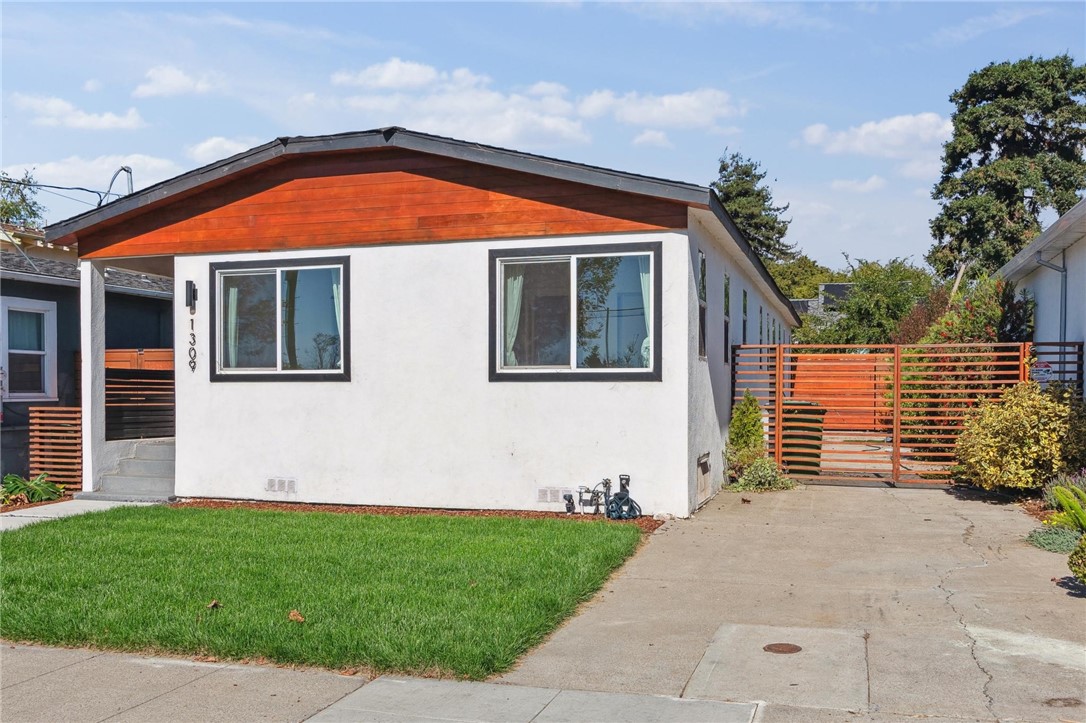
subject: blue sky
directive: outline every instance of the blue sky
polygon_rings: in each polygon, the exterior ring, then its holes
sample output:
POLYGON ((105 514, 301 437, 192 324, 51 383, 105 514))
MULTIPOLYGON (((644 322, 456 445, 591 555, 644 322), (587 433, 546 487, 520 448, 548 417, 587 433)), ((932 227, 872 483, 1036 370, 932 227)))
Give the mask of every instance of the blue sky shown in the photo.
MULTIPOLYGON (((940 145, 949 135, 950 95, 972 71, 992 62, 1069 53, 1079 63, 1086 61, 1086 3, 603 3, 63 4, 2 3, 3 117, 2 168, 13 175, 32 167, 39 182, 104 189, 120 164, 133 167, 137 189, 279 136, 342 132, 394 125, 645 174, 705 184, 715 179, 718 157, 728 148, 760 161, 769 175, 777 202, 791 204, 789 239, 822 263, 840 267, 843 251, 855 258, 911 257, 920 262, 931 242, 927 222, 938 209, 928 196, 939 172, 940 145)), ((83 203, 42 192, 50 223, 88 209, 93 196, 64 192, 83 203)))

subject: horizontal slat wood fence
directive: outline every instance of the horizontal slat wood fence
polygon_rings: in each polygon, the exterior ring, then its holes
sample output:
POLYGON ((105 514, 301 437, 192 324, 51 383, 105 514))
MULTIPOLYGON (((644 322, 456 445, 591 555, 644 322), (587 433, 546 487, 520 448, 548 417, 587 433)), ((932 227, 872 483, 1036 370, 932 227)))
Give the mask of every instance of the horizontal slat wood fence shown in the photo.
POLYGON ((29 407, 30 424, 29 431, 29 474, 33 477, 46 472, 50 481, 68 487, 79 487, 82 483, 82 445, 81 412, 80 407, 29 407))
POLYGON ((106 440, 154 438, 174 436, 175 426, 174 370, 144 369, 106 369, 106 387, 105 392, 106 410, 106 440))
POLYGON ((944 483, 949 481, 955 444, 966 414, 983 399, 997 399, 1007 387, 1040 374, 1046 383, 1060 382, 1083 389, 1083 343, 988 344, 877 346, 747 345, 734 347, 733 388, 738 400, 747 389, 760 401, 769 450, 790 475, 831 482, 878 481, 893 483, 944 483))

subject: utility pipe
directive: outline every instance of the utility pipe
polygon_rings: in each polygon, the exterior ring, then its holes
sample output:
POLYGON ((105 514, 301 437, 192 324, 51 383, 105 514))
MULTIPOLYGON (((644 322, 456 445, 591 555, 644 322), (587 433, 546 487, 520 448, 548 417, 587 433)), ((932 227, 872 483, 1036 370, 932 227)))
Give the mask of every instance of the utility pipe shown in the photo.
POLYGON ((1061 252, 1061 258, 1062 266, 1058 266, 1048 261, 1043 260, 1039 251, 1036 256, 1036 262, 1041 266, 1059 272, 1061 276, 1060 305, 1060 328, 1059 341, 1062 343, 1066 342, 1067 306, 1067 281, 1066 252, 1065 250, 1061 252))

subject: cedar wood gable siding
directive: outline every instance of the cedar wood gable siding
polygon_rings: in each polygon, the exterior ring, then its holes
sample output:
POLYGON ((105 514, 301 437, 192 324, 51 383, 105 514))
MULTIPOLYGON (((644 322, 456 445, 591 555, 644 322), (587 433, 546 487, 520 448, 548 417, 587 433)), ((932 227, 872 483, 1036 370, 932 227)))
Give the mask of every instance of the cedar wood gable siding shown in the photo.
POLYGON ((77 234, 81 258, 111 258, 199 253, 235 252, 495 238, 633 232, 687 227, 686 204, 403 149, 392 148, 276 159, 214 185, 205 185, 90 228, 77 234))

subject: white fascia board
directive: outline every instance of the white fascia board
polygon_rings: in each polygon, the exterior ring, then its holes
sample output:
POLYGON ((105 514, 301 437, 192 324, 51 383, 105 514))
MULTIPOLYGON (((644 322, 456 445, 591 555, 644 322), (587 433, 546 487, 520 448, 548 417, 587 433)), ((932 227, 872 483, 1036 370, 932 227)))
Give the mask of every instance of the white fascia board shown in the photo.
POLYGON ((1047 228, 1040 235, 1027 245, 1002 267, 996 273, 1009 281, 1018 281, 1042 266, 1038 262, 1038 254, 1043 261, 1052 261, 1064 250, 1086 237, 1086 200, 1082 200, 1047 228))
MULTIPOLYGON (((3 270, 0 274, 0 279, 66 287, 79 288, 80 280, 15 271, 3 270)), ((118 293, 127 295, 161 299, 172 299, 173 294, 169 292, 146 289, 139 289, 107 284, 104 289, 110 293, 118 293)))

